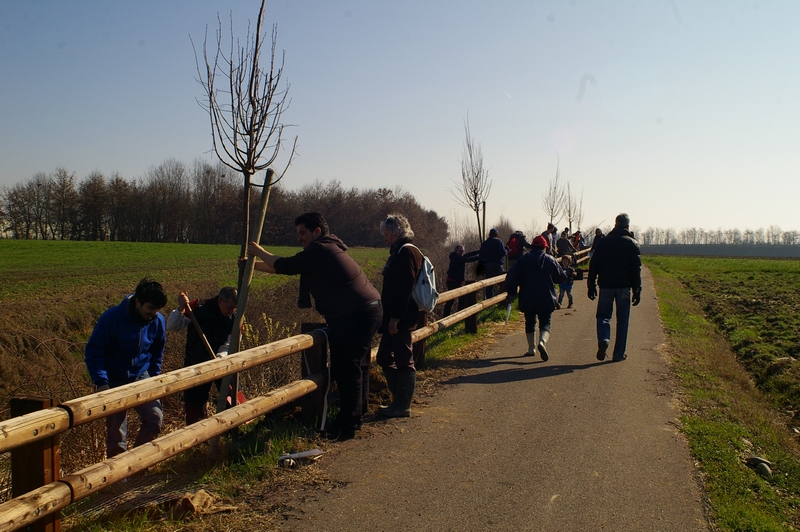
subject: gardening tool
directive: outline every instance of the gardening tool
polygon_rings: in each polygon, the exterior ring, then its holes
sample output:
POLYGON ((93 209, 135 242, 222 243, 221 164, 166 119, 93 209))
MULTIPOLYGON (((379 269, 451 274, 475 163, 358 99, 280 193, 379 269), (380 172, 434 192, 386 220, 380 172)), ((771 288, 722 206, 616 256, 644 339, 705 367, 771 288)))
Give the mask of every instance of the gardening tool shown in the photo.
MULTIPOLYGON (((211 360, 215 360, 217 358, 204 333, 190 305, 186 305, 185 313, 190 319, 202 341, 211 360)), ((244 403, 246 399, 241 390, 237 390, 236 395, 237 404, 244 403)), ((227 393, 227 400, 229 405, 231 405, 231 399, 233 387, 229 385, 227 393)))

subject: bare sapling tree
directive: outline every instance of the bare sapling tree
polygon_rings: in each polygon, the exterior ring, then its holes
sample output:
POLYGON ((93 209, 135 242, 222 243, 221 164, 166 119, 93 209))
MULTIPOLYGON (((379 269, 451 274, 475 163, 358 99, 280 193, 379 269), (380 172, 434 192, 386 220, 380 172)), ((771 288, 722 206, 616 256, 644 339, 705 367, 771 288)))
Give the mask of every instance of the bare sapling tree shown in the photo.
POLYGON ((461 163, 461 183, 455 182, 459 187, 451 192, 458 203, 470 209, 475 213, 477 225, 478 245, 484 238, 481 222, 481 209, 485 208, 485 203, 489 195, 492 183, 489 179, 489 172, 484 166, 483 154, 479 144, 477 144, 471 134, 468 118, 465 122, 465 140, 461 163))
POLYGON ((571 230, 580 230, 583 214, 582 210, 583 192, 578 196, 572 192, 570 183, 568 181, 565 188, 565 214, 567 218, 569 226, 571 230))
MULTIPOLYGON (((230 53, 224 52, 222 24, 219 18, 215 42, 210 53, 207 33, 203 47, 204 70, 194 49, 199 80, 206 98, 197 102, 208 112, 212 132, 213 148, 220 161, 233 170, 242 174, 244 187, 241 258, 245 258, 250 235, 250 194, 253 176, 271 166, 282 152, 284 131, 287 126, 281 120, 290 103, 288 96, 289 85, 282 85, 285 51, 277 61, 277 26, 273 25, 268 69, 262 65, 261 60, 267 38, 264 22, 266 0, 262 0, 255 35, 248 29, 243 46, 234 36, 231 22, 230 53)), ((283 171, 263 186, 270 186, 280 182, 296 153, 297 137, 295 137, 283 171)))
MULTIPOLYGON (((242 175, 244 188, 243 201, 242 239, 240 258, 247 259, 247 249, 252 233, 254 240, 260 241, 271 188, 283 178, 296 153, 297 137, 295 137, 282 172, 277 174, 270 168, 282 152, 285 126, 281 119, 290 102, 288 95, 289 85, 282 82, 285 51, 276 59, 277 26, 273 25, 268 65, 262 65, 261 60, 267 38, 264 22, 266 0, 262 0, 255 33, 251 33, 249 26, 243 44, 233 36, 233 25, 231 20, 229 52, 223 51, 223 31, 219 15, 215 42, 209 44, 207 31, 203 46, 204 70, 201 65, 193 40, 199 82, 205 92, 205 99, 198 102, 207 111, 211 126, 214 151, 222 163, 242 175), (262 187, 260 215, 254 227, 250 224, 250 197, 253 175, 267 169, 262 187)), ((239 299, 234 326, 235 332, 240 330, 247 302, 247 295, 255 261, 250 256, 239 270, 239 299)), ((240 336, 235 334, 231 338, 230 353, 238 352, 240 336)))
POLYGON ((549 222, 554 225, 560 220, 565 209, 566 197, 564 186, 560 180, 560 160, 557 153, 557 167, 555 177, 551 179, 545 192, 542 199, 542 205, 549 222))

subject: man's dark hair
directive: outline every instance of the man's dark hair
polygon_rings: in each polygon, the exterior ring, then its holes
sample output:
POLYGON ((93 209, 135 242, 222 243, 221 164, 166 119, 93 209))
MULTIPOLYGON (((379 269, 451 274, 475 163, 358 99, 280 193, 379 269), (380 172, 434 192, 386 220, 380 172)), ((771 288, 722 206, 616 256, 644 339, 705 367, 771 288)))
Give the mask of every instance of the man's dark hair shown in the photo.
POLYGON ((628 215, 623 213, 617 216, 615 220, 615 227, 622 228, 629 228, 630 224, 630 219, 628 215))
POLYGON ((232 286, 227 286, 220 289, 218 296, 221 300, 231 302, 238 303, 238 292, 236 288, 232 286))
POLYGON ((154 307, 163 308, 167 302, 167 296, 163 287, 160 283, 146 278, 143 278, 137 285, 134 293, 134 297, 140 305, 147 303, 151 303, 154 307))
POLYGON ((308 212, 310 213, 305 213, 299 216, 295 219, 295 226, 304 225, 308 230, 313 231, 317 228, 321 228, 321 235, 327 235, 330 231, 327 223, 322 215, 316 212, 308 212))

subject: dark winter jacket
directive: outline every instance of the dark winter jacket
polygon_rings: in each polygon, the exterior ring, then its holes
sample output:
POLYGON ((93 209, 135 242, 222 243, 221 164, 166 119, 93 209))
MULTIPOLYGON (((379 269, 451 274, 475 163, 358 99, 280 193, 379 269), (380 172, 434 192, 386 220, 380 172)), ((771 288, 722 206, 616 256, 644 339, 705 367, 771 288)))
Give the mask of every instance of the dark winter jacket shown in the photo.
POLYGON ((463 283, 465 280, 465 267, 466 263, 477 261, 479 257, 479 251, 472 251, 472 252, 461 254, 452 251, 449 256, 449 266, 447 272, 447 280, 456 283, 463 283))
POLYGON ((340 317, 363 307, 368 303, 380 299, 380 295, 370 282, 358 264, 346 253, 347 247, 339 238, 331 233, 320 237, 294 256, 278 258, 273 265, 277 273, 290 275, 299 274, 301 287, 301 302, 304 298, 302 293, 307 291, 313 297, 316 310, 327 319, 340 317))
POLYGON ((390 248, 390 256, 382 272, 384 276, 381 297, 383 308, 383 320, 379 331, 385 334, 388 330, 388 324, 391 319, 398 319, 398 329, 407 330, 415 330, 419 316, 419 307, 412 297, 412 293, 423 262, 422 255, 416 247, 403 245, 412 242, 406 238, 402 238, 395 241, 390 248))
POLYGON ((485 265, 501 265, 505 263, 506 249, 503 241, 496 237, 490 237, 483 242, 479 250, 479 260, 485 265))
POLYGON ((562 266, 564 272, 566 277, 566 279, 559 284, 564 285, 568 285, 570 286, 574 284, 575 269, 573 267, 569 266, 565 268, 562 266))
POLYGON ((597 283, 602 288, 631 288, 635 291, 641 290, 641 262, 639 245, 628 230, 623 228, 615 228, 607 235, 601 239, 596 239, 593 254, 590 262, 588 278, 588 286, 593 286, 597 283))
POLYGON ((128 295, 120 304, 105 311, 100 317, 89 339, 85 349, 85 362, 92 381, 97 386, 107 385, 114 387, 134 382, 146 371, 151 376, 160 375, 166 338, 165 318, 160 313, 149 323, 142 325, 135 319, 132 313, 133 295, 128 295))
POLYGON ((555 311, 557 299, 554 283, 560 283, 566 281, 567 277, 559 263, 542 248, 535 248, 530 252, 524 255, 513 265, 506 277, 506 288, 509 298, 519 296, 518 307, 521 312, 541 313, 555 311))
MULTIPOLYGON (((219 308, 218 295, 195 308, 194 314, 206 338, 214 353, 218 351, 221 346, 226 343, 231 332, 235 318, 234 315, 224 316, 219 308)), ((184 366, 194 365, 212 359, 195 328, 190 325, 187 330, 184 366)))
POLYGON ((558 257, 566 255, 570 255, 576 252, 576 250, 570 241, 566 238, 561 237, 556 242, 556 248, 558 257))

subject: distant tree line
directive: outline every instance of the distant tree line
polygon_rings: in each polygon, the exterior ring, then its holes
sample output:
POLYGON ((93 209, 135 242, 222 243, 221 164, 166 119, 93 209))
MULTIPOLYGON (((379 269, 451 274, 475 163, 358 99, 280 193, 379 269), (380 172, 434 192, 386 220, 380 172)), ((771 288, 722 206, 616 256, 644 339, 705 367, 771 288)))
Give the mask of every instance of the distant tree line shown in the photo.
POLYGON ((641 245, 784 245, 792 246, 800 244, 800 234, 797 230, 783 231, 777 226, 772 225, 765 229, 761 228, 754 230, 749 229, 707 230, 700 228, 691 228, 679 230, 671 229, 652 228, 636 233, 636 238, 641 245))
MULTIPOLYGON (((99 172, 93 172, 80 182, 72 172, 60 167, 50 174, 37 173, 28 181, 0 189, 0 237, 21 239, 88 240, 237 244, 241 234, 243 192, 239 177, 223 166, 199 161, 190 166, 175 160, 169 160, 152 168, 142 178, 127 180, 116 174, 106 176, 99 172)), ((445 242, 448 232, 447 222, 434 211, 423 209, 412 195, 400 189, 346 189, 336 180, 324 183, 319 182, 291 191, 281 186, 273 188, 262 241, 274 245, 297 245, 294 220, 299 213, 315 210, 324 214, 334 232, 349 245, 378 247, 384 244, 377 225, 388 214, 396 212, 408 216, 416 235, 416 241, 423 247, 445 242)), ((251 208, 255 211, 259 195, 257 191, 253 196, 251 208)))

